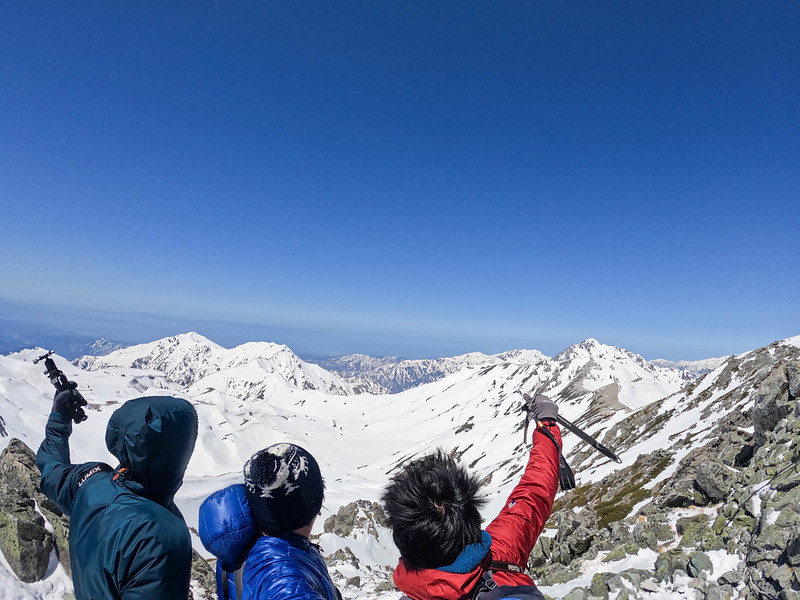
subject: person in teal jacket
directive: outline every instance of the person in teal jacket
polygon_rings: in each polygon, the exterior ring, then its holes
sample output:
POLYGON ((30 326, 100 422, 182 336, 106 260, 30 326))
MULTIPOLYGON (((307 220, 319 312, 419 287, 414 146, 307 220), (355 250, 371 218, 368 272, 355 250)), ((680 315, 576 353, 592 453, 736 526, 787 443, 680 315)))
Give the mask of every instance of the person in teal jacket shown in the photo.
POLYGON ((70 519, 69 547, 76 600, 183 600, 190 597, 191 539, 185 522, 173 499, 180 486, 195 444, 198 428, 196 411, 189 401, 167 396, 143 397, 127 401, 111 415, 105 436, 107 448, 120 461, 116 469, 102 462, 75 464, 70 462, 69 437, 72 432, 72 415, 79 395, 74 389, 58 393, 46 426, 45 438, 38 450, 36 461, 41 473, 41 489, 70 519))

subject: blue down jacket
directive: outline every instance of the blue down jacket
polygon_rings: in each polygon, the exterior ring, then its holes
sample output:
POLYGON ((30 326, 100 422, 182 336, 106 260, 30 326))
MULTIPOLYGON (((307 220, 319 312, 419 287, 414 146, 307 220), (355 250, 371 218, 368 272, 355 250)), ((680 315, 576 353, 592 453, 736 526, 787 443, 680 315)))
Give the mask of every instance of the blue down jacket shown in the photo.
POLYGON ((278 537, 261 535, 249 510, 243 484, 236 484, 218 491, 207 498, 200 507, 198 533, 206 549, 217 557, 217 591, 219 600, 340 600, 341 596, 329 576, 326 565, 317 547, 304 537, 291 533, 278 537), (242 576, 242 598, 237 598, 234 572, 244 563, 242 576))
POLYGON ((121 462, 117 470, 98 462, 71 464, 68 438, 72 432, 72 420, 54 412, 49 416, 44 439, 38 451, 36 461, 41 473, 41 490, 71 519, 69 537, 72 576, 76 598, 82 600, 183 600, 189 596, 191 561, 191 538, 182 516, 172 500, 181 483, 197 437, 197 415, 192 405, 186 400, 170 397, 145 397, 128 401, 115 411, 108 423, 106 441, 107 448, 121 462))

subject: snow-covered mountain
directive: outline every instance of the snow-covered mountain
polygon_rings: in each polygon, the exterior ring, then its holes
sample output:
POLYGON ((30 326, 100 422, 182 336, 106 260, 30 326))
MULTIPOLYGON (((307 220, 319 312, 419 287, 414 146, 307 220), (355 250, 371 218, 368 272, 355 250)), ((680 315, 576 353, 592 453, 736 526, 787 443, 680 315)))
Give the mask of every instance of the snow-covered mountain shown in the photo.
POLYGON ((333 394, 344 395, 358 393, 373 388, 368 382, 350 382, 313 364, 302 361, 287 346, 265 342, 251 342, 227 350, 195 332, 190 332, 149 343, 120 349, 103 356, 85 356, 75 361, 76 365, 85 370, 109 370, 117 368, 130 368, 160 371, 174 382, 184 387, 204 385, 235 394, 258 387, 267 379, 279 378, 292 388, 318 390, 333 394), (199 383, 205 378, 211 378, 204 384, 199 383))
POLYGON ((502 364, 548 364, 550 370, 558 372, 565 370, 564 365, 573 363, 577 358, 583 366, 596 358, 598 366, 621 360, 638 365, 639 369, 650 373, 660 380, 677 381, 670 371, 678 372, 684 381, 718 366, 723 359, 711 359, 706 362, 669 364, 665 361, 648 363, 641 357, 622 349, 603 345, 591 338, 582 343, 569 348, 555 357, 549 357, 536 350, 515 350, 493 355, 488 355, 476 352, 452 357, 433 359, 402 359, 395 357, 378 358, 360 354, 347 355, 318 361, 320 365, 348 379, 355 378, 372 380, 393 393, 435 381, 466 368, 502 364))
MULTIPOLYGON (((524 464, 527 450, 522 436, 521 393, 546 393, 558 402, 561 414, 616 451, 623 464, 613 463, 565 432, 564 451, 582 489, 637 472, 640 457, 657 449, 667 453, 675 466, 646 481, 653 487, 677 473, 677 464, 714 436, 716 422, 730 414, 744 411, 770 360, 800 360, 800 337, 730 359, 699 380, 687 383, 678 371, 657 366, 625 350, 587 339, 552 358, 530 351, 491 356, 488 361, 471 354, 454 373, 394 394, 363 393, 338 375, 299 360, 287 347, 266 343, 248 344, 227 350, 196 334, 186 334, 123 349, 104 357, 84 357, 74 365, 56 356, 56 362, 87 398, 89 419, 74 429, 72 460, 113 460, 104 448, 104 430, 110 414, 122 402, 138 395, 167 393, 188 398, 198 410, 201 433, 177 501, 190 526, 196 526, 198 505, 211 491, 240 480, 242 465, 253 452, 279 440, 297 443, 311 451, 319 461, 328 486, 318 539, 326 550, 334 576, 349 597, 397 596, 390 585, 390 566, 397 558, 390 535, 381 522, 377 502, 387 478, 404 461, 439 446, 454 453, 486 482, 487 518, 498 512, 524 464)), ((41 367, 31 362, 43 351, 35 349, 0 357, 0 449, 14 436, 35 450, 41 440, 53 393, 41 367)), ((27 587, 22 599, 56 597, 27 587)), ((10 576, 0 563, 0 590, 10 576)), ((622 518, 635 509, 621 502, 622 518)), ((58 567, 50 577, 64 577, 58 567)))
POLYGON ((679 371, 682 373, 685 379, 690 380, 698 377, 712 371, 726 361, 730 357, 718 357, 714 358, 710 358, 694 361, 672 361, 664 359, 657 359, 650 361, 654 365, 679 371))

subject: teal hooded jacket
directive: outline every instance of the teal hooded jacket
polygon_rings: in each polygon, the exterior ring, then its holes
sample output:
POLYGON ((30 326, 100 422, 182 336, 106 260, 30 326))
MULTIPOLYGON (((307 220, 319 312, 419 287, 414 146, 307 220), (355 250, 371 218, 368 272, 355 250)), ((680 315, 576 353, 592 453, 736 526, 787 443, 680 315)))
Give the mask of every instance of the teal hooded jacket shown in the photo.
POLYGON ((195 444, 198 428, 196 410, 188 401, 172 397, 141 397, 125 402, 110 418, 106 433, 106 446, 120 462, 116 469, 99 462, 70 464, 69 440, 73 422, 55 411, 49 416, 44 439, 38 451, 36 461, 41 473, 41 489, 70 519, 69 541, 73 583, 77 600, 183 600, 189 597, 191 562, 191 539, 184 519, 172 500, 180 486, 195 444))

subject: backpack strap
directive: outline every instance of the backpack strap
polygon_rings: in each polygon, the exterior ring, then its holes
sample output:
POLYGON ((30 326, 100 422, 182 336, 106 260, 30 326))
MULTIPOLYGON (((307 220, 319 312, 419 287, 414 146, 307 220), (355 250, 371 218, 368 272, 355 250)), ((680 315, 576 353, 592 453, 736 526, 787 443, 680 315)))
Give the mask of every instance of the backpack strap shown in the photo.
POLYGON ((551 440, 558 450, 559 456, 559 481, 562 491, 573 489, 576 487, 576 483, 573 471, 570 468, 563 455, 561 446, 559 445, 554 436, 545 425, 537 428, 538 430, 551 440))
POLYGON ((243 582, 243 578, 244 562, 241 567, 235 571, 234 575, 236 591, 237 596, 237 600, 242 600, 243 582))
POLYGON ((220 596, 219 600, 230 600, 229 584, 228 579, 228 572, 223 569, 221 572, 220 585, 220 596))
POLYGON ((507 571, 517 573, 523 573, 524 569, 518 565, 513 563, 502 561, 492 561, 487 571, 507 571))
POLYGON ((244 562, 240 568, 233 572, 235 591, 235 596, 231 597, 231 591, 229 587, 229 574, 232 572, 222 570, 221 590, 222 594, 219 600, 242 600, 244 562))
POLYGON ((497 587, 497 583, 493 578, 491 569, 484 572, 484 573, 480 582, 475 587, 471 595, 470 600, 476 600, 479 594, 491 591, 497 587))
POLYGON ((523 573, 523 568, 516 564, 504 561, 491 561, 484 573, 481 581, 475 588, 471 596, 471 600, 475 600, 479 594, 492 591, 498 586, 493 577, 493 571, 507 571, 517 573, 523 573))
POLYGON ((524 569, 517 564, 504 561, 491 561, 484 574, 481 581, 475 588, 471 596, 470 600, 494 600, 546 600, 540 590, 534 585, 498 585, 493 576, 493 571, 505 571, 515 573, 524 573, 524 569))

